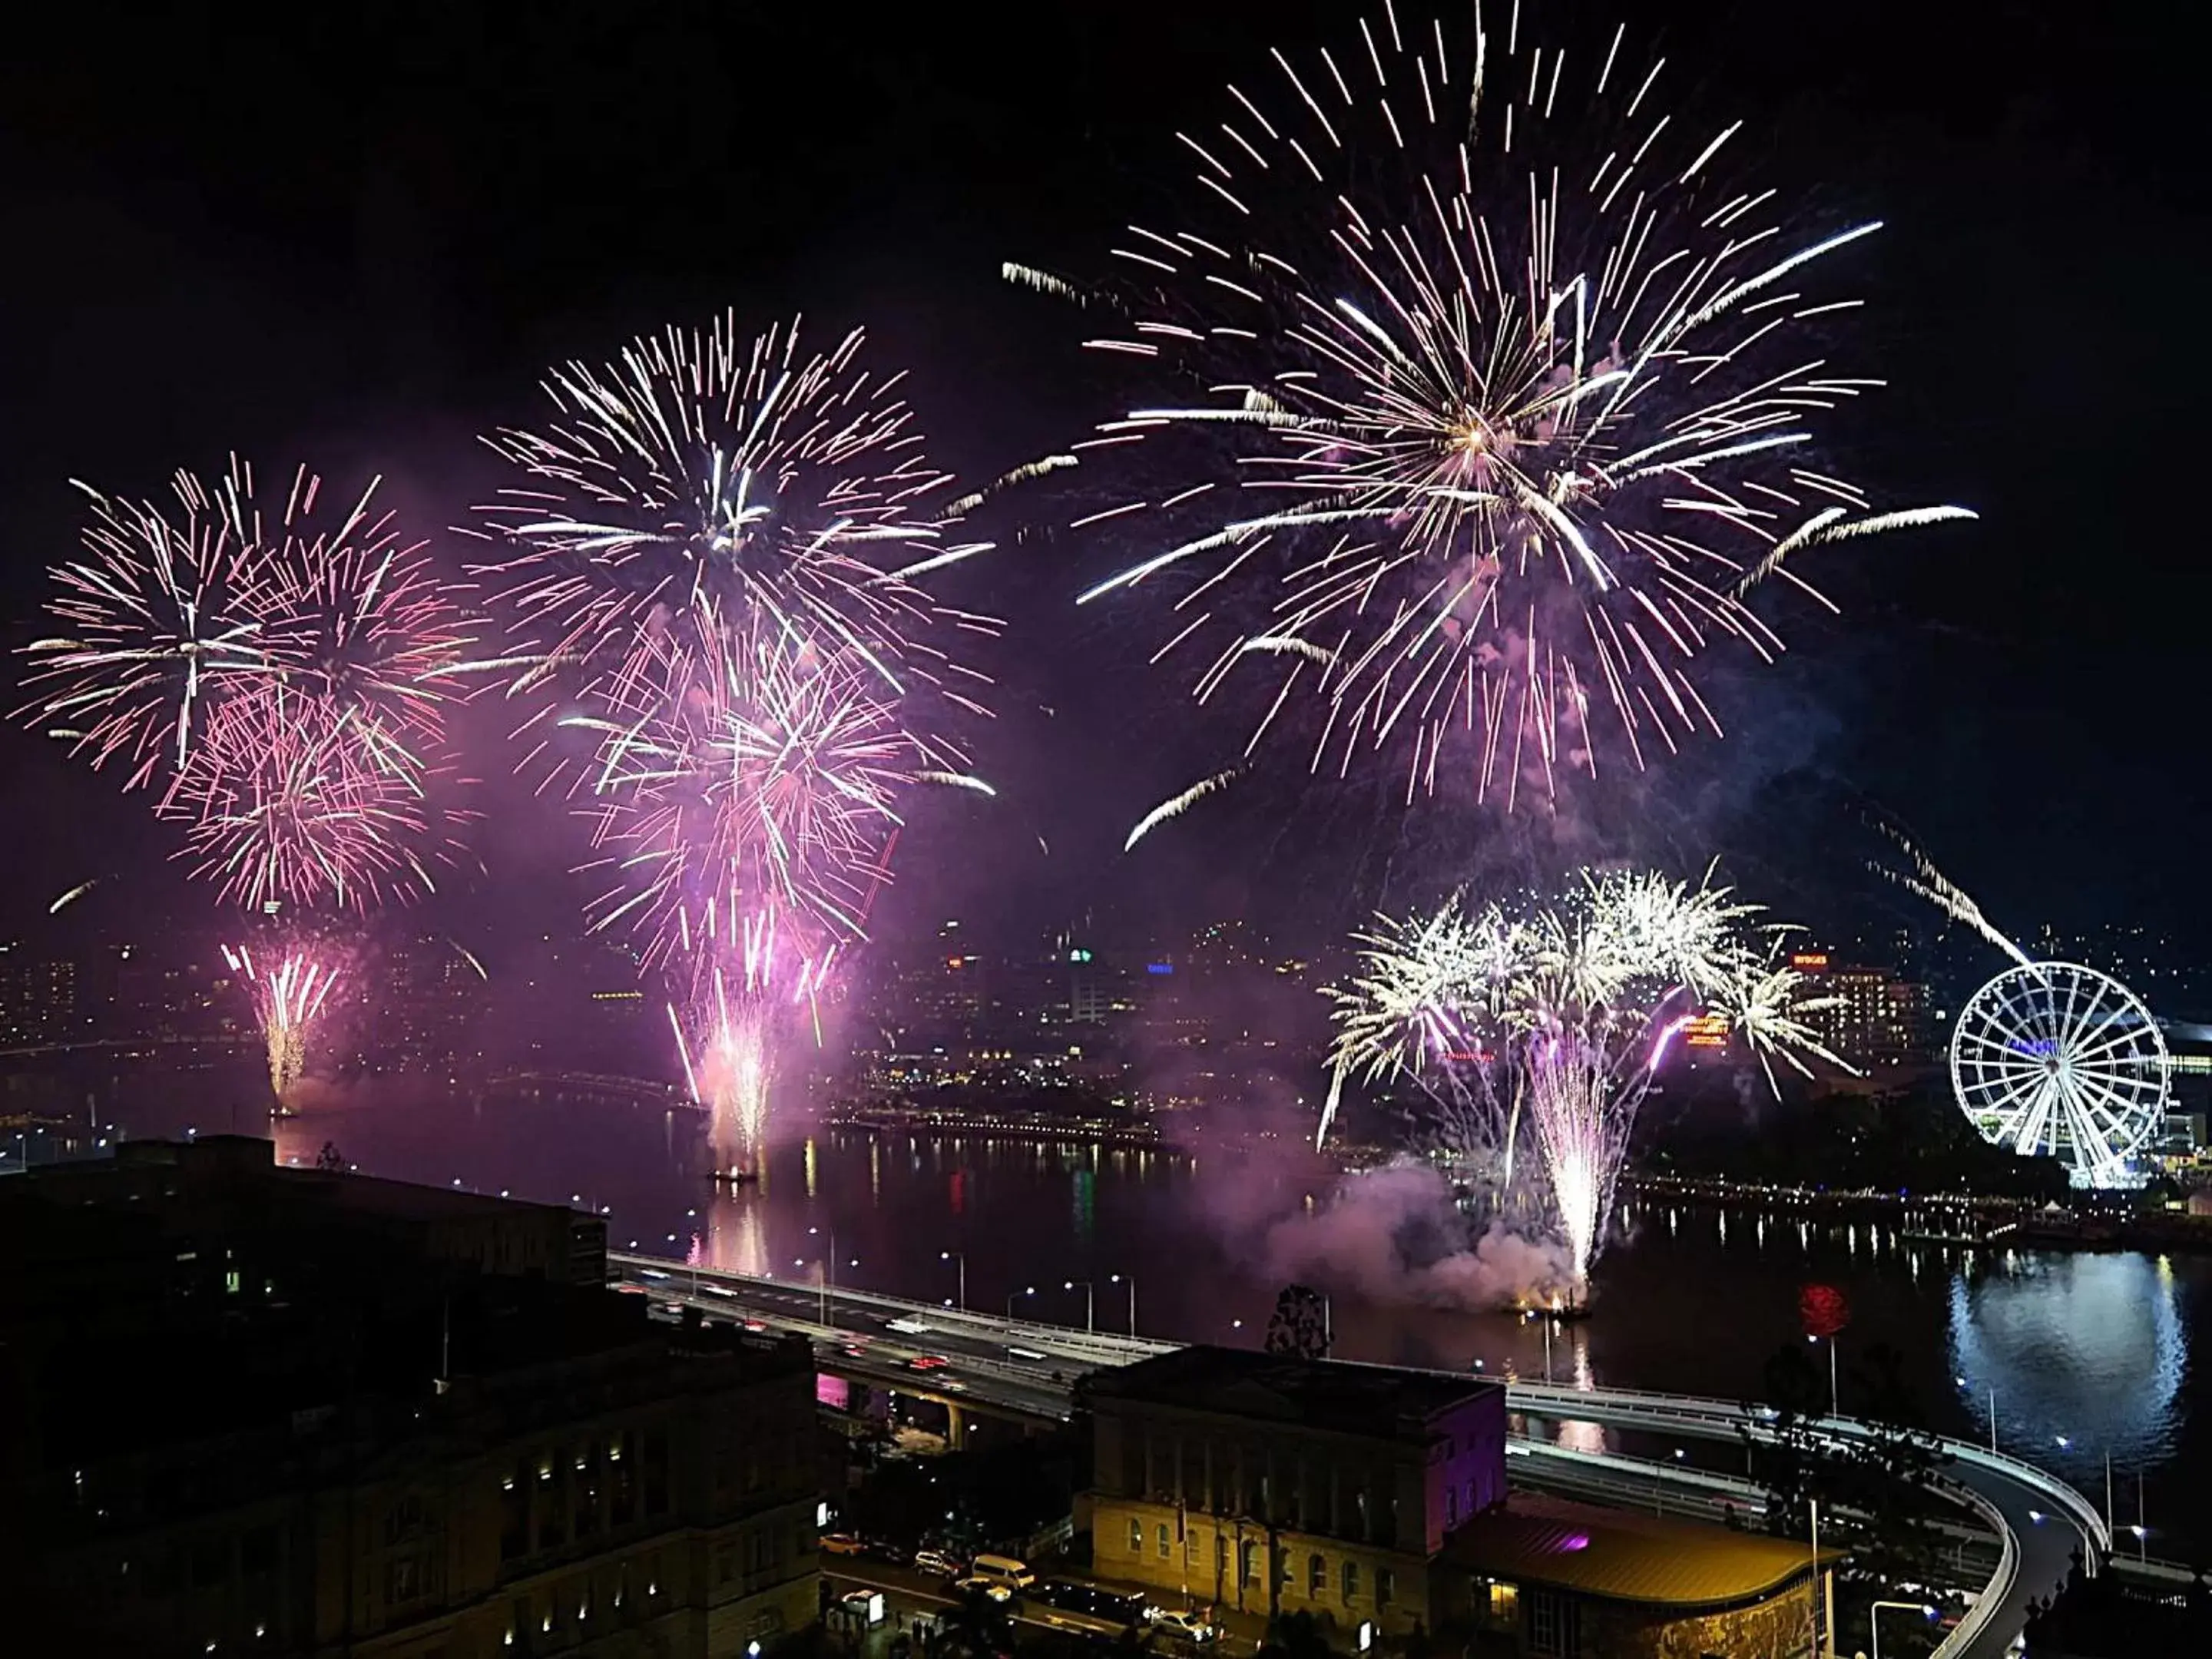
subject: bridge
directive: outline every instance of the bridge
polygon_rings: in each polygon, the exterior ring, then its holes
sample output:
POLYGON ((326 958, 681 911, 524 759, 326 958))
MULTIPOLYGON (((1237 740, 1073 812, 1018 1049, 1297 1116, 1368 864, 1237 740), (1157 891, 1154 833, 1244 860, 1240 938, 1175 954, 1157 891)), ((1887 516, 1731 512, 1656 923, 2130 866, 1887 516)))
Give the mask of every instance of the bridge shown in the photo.
MULTIPOLYGON (((1076 1383, 1085 1373, 1173 1351, 1182 1345, 920 1303, 825 1283, 738 1274, 627 1253, 610 1252, 610 1276, 666 1303, 809 1335, 823 1372, 945 1406, 956 1442, 969 1413, 1036 1425, 1069 1420, 1076 1383), (916 1370, 915 1360, 949 1362, 916 1370)), ((2112 1539, 2106 1518, 2072 1486, 2031 1463, 1968 1442, 1944 1439, 1943 1490, 1996 1538, 1997 1566, 1967 1613, 1936 1650, 1940 1659, 2002 1659, 2025 1624, 2028 1601, 2046 1595, 2068 1575, 2077 1547, 2093 1573, 2110 1564, 2112 1539)), ((1529 1421, 1595 1423, 1656 1436, 1735 1444, 1775 1437, 1771 1413, 1713 1398, 1506 1381, 1508 1409, 1529 1421)), ((1598 1490, 1674 1492, 1679 1509, 1712 1514, 1724 1502, 1756 1504, 1764 1493, 1746 1481, 1645 1459, 1575 1450, 1522 1431, 1509 1445, 1509 1454, 1542 1464, 1552 1482, 1598 1490)), ((1811 1425, 1836 1442, 1863 1441, 1875 1431, 1862 1420, 1838 1416, 1811 1425)))

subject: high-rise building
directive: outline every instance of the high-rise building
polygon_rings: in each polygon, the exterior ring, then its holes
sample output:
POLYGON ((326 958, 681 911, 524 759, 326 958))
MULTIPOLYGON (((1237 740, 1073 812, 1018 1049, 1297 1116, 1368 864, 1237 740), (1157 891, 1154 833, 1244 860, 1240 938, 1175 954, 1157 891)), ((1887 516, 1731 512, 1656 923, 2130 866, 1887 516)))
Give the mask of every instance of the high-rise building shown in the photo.
POLYGON ((1881 1071, 1927 1064, 1933 1059, 1929 999, 1927 985, 1881 969, 1842 963, 1824 951, 1805 950, 1793 953, 1790 963, 1809 980, 1808 1003, 1800 1017, 1826 1047, 1851 1066, 1866 1071, 1881 1071))
POLYGON ((73 962, 40 955, 17 942, 0 941, 0 1047, 25 1046, 64 1041, 78 1033, 80 1020, 76 967, 73 962))

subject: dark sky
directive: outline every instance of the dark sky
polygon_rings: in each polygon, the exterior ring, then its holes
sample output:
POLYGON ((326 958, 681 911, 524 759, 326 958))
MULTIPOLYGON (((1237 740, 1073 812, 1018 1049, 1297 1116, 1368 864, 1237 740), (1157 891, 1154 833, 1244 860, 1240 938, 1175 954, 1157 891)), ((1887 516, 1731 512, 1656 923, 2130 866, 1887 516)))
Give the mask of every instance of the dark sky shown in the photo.
MULTIPOLYGON (((803 309, 823 333, 866 322, 882 359, 908 363, 934 455, 977 479, 1076 437, 1115 397, 1068 313, 1000 284, 1002 258, 1102 273, 1109 234, 1183 181, 1175 127, 1216 118, 1222 81, 1251 72, 1270 44, 1334 38, 1357 9, 1281 0, 1124 0, 1112 6, 858 8, 610 0, 601 3, 127 8, 95 3, 49 9, 0 66, 0 395, 9 444, 0 477, 0 611, 21 641, 47 565, 73 546, 71 477, 149 495, 179 464, 217 470, 230 449, 341 477, 374 470, 423 532, 460 520, 485 473, 472 434, 530 415, 539 368, 733 305, 749 325, 803 309)), ((1844 618, 1794 617, 1787 671, 1729 687, 1732 735, 1651 788, 1625 836, 1686 857, 1711 846, 1768 895, 1814 907, 1872 851, 1849 812, 1862 799, 1898 812, 1994 913, 2015 921, 2148 918, 2194 931, 2212 915, 2196 872, 2212 776, 2197 761, 2201 635, 2212 599, 2189 490, 2207 433, 2192 359, 2208 237, 2192 58, 2150 6, 1630 6, 1704 116, 1746 116, 1748 159, 1826 214, 1887 221, 1850 281, 1874 301, 1854 334, 1854 365, 1892 381, 1848 426, 1855 474, 1890 502, 1956 499, 1981 510, 1978 526, 1859 545, 1836 580, 1844 618)), ((1128 823, 1235 739, 1188 718, 1141 673, 1160 618, 1139 610, 1120 629, 1068 604, 1112 550, 1038 537, 1010 548, 966 593, 1016 624, 992 659, 1006 716, 978 744, 979 769, 1008 785, 997 809, 930 804, 904 848, 892 921, 948 908, 1029 925, 1096 904, 1137 919, 1246 905, 1319 915, 1380 877, 1362 839, 1415 848, 1427 874, 1521 831, 1486 821, 1404 825, 1376 801, 1274 785, 1231 796, 1130 861, 1115 854, 1128 823), (1312 815, 1320 852, 1284 827, 1312 815)), ((113 869, 152 897, 163 841, 131 803, 14 733, 0 740, 2 928, 83 876, 113 869)), ((471 922, 561 911, 566 830, 499 792, 483 879, 451 902, 471 922)))

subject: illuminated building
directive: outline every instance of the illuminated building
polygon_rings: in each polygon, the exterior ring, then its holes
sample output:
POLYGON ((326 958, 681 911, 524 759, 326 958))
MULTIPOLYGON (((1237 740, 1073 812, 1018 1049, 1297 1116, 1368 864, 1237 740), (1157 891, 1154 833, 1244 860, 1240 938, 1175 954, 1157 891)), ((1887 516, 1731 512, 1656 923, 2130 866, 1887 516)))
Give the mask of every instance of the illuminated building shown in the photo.
POLYGON ((274 1169, 268 1143, 221 1136, 185 1146, 132 1143, 114 1158, 0 1182, 0 1246, 19 1267, 9 1308, 11 1452, 0 1465, 0 1501, 42 1522, 3 1567, 12 1651, 78 1654, 374 1652, 416 1655, 738 1656, 813 1622, 818 1601, 812 1358, 805 1342, 655 1322, 644 1299, 605 1289, 603 1224, 565 1210, 327 1172, 274 1169))
POLYGON ((79 1019, 76 965, 70 961, 35 957, 21 944, 0 941, 0 1045, 24 1045, 62 1041, 76 1033, 79 1019))
POLYGON ((1813 1561, 1796 1541, 1508 1492, 1504 1390, 1497 1384, 1373 1365, 1350 1366, 1243 1350, 1191 1347, 1092 1376, 1083 1386, 1094 1425, 1093 1489, 1087 1495, 1094 1573, 1173 1604, 1201 1603, 1267 1618, 1307 1613, 1333 1648, 1354 1654, 1401 1647, 1419 1632, 1448 1651, 1516 1656, 1758 1654, 1802 1652, 1813 1624, 1813 1561))
POLYGON ((1362 1622, 1394 1638, 1423 1625, 1433 1631, 1429 1573, 1451 1530, 1505 1498, 1505 1396, 1501 1385, 1376 1367, 1352 1367, 1250 1351, 1193 1346, 1088 1378, 1083 1388, 1094 1419, 1093 1490, 1089 1497, 1094 1571, 1101 1576, 1266 1617, 1309 1611, 1345 1645, 1362 1622))
POLYGON ((1806 1007, 1801 1017, 1823 1045, 1855 1068, 1869 1072, 1928 1064, 1932 1057, 1928 986, 1881 969, 1837 963, 1827 951, 1808 950, 1793 953, 1790 963, 1809 980, 1808 999, 1828 1006, 1806 1007))

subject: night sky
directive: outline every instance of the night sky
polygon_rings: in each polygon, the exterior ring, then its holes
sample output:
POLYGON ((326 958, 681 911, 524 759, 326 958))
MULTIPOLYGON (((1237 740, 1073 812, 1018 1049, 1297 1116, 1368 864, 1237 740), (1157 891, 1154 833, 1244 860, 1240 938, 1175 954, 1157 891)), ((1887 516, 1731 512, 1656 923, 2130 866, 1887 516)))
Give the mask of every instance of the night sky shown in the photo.
MULTIPOLYGON (((749 329, 802 310, 821 343, 865 322, 877 358, 907 364, 933 455, 976 481, 1075 439, 1126 397, 1067 311, 1000 283, 1002 259, 1103 275, 1110 233, 1188 188, 1176 127, 1217 120, 1224 79, 1255 76, 1269 45, 1340 39, 1358 8, 1273 0, 881 9, 633 1, 498 6, 443 0, 414 6, 51 8, 0 64, 0 403, 4 403, 0 610, 11 645, 30 637, 44 566, 71 552, 79 516, 68 478, 152 496, 178 465, 219 471, 229 450, 343 478, 374 471, 421 533, 462 521, 493 474, 473 435, 535 415, 534 377, 549 362, 608 355, 634 333, 734 308, 749 329)), ((1892 382, 1835 430, 1879 501, 1969 503, 1980 523, 1861 543, 1824 570, 1844 617, 1785 605, 1786 667, 1725 679, 1731 736, 1610 806, 1603 849, 1691 862, 1716 849, 1759 895, 1817 915, 1863 884, 1865 806, 1893 811, 2010 925, 2146 920, 2194 933, 2212 917, 2197 869, 2212 775, 2198 760, 2203 638, 2212 597, 2191 492, 2208 425, 2193 362, 2208 237, 2195 60, 2146 6, 1629 6, 1632 28, 1668 56, 1674 96, 1711 123, 1747 118, 1738 155, 1826 222, 1881 217, 1888 228, 1828 281, 1873 301, 1853 326, 1850 369, 1892 382)), ((1492 817, 1401 820, 1382 791, 1328 791, 1290 773, 1226 796, 1124 861, 1127 826, 1243 737, 1192 718, 1144 660, 1161 634, 1156 609, 1075 612, 1072 597, 1134 544, 1021 529, 1017 505, 990 524, 1006 548, 957 592, 1013 624, 984 662, 1004 687, 975 757, 1003 798, 928 802, 903 847, 890 930, 949 909, 1026 929, 1093 908, 1136 926, 1237 908, 1289 927, 1493 861, 1533 833, 1492 817)), ((0 740, 3 931, 84 877, 116 871, 132 917, 175 897, 144 808, 14 732, 0 740)), ((483 843, 488 873, 441 902, 472 932, 566 921, 574 836, 553 811, 502 784, 483 843)))

